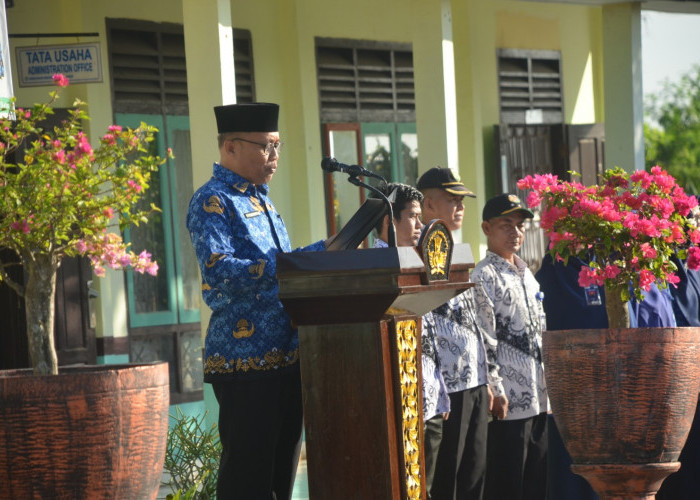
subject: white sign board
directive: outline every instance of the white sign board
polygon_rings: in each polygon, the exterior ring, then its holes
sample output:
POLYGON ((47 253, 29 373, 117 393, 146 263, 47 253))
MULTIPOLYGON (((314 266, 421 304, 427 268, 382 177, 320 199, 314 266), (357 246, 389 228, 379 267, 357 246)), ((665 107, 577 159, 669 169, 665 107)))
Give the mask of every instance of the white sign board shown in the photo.
POLYGON ((5 2, 0 2, 0 96, 0 117, 7 117, 12 111, 11 100, 13 96, 13 89, 10 54, 6 21, 5 2))
POLYGON ((70 83, 81 83, 102 82, 102 70, 100 46, 98 42, 66 45, 21 47, 16 48, 16 60, 18 68, 18 81, 20 87, 32 86, 53 85, 53 74, 62 74, 70 79, 70 83))
POLYGON ((543 124, 543 109, 530 109, 525 111, 525 124, 543 124))

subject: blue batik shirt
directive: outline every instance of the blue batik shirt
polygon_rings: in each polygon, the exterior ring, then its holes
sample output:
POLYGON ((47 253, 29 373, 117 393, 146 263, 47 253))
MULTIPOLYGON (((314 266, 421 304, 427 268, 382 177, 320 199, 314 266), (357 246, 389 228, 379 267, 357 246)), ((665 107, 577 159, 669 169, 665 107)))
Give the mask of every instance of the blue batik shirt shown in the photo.
MULTIPOLYGON (((212 178, 195 192, 190 202, 187 217, 187 225, 202 275, 202 297, 212 312, 205 340, 204 379, 208 382, 225 377, 270 373, 298 364, 299 347, 298 336, 278 297, 278 283, 276 277, 276 254, 291 251, 288 234, 283 221, 269 198, 267 185, 255 185, 215 162, 212 178)), ((323 250, 325 244, 321 240, 303 250, 323 250)))

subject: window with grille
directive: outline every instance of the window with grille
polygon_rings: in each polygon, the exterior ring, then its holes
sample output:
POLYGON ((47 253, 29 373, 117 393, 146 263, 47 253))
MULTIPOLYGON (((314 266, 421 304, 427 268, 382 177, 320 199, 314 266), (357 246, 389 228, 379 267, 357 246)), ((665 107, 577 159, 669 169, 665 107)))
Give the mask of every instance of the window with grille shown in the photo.
POLYGON ((561 54, 557 51, 506 49, 499 49, 497 53, 498 61, 498 75, 500 110, 500 122, 517 124, 536 123, 563 123, 563 103, 561 69, 561 54))
MULTIPOLYGON (((109 19, 107 23, 109 55, 113 108, 115 113, 160 113, 172 115, 188 115, 188 109, 186 63, 183 26, 178 24, 143 22, 131 20, 109 19)), ((234 61, 237 102, 254 102, 255 96, 252 43, 249 30, 234 29, 234 61)))
POLYGON ((413 60, 411 44, 388 43, 341 39, 316 38, 316 56, 321 118, 321 122, 415 122, 415 102, 413 60))

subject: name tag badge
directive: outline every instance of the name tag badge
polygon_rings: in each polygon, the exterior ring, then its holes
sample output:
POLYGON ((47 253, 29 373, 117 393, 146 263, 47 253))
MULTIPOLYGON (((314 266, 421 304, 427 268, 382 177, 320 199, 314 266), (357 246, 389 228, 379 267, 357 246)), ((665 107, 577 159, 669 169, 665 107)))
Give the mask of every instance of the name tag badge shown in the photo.
POLYGON ((602 301, 599 288, 598 286, 593 285, 585 288, 585 293, 586 301, 588 306, 597 306, 602 305, 602 301))
POLYGON ((253 211, 244 214, 246 218, 250 219, 251 218, 256 217, 262 214, 262 212, 258 211, 253 211))

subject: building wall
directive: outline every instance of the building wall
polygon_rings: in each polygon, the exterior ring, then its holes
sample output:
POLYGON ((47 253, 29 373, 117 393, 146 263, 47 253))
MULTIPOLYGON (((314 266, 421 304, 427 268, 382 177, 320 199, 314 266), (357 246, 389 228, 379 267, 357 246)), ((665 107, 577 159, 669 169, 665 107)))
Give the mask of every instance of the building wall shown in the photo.
MULTIPOLYGON (((28 106, 36 102, 45 101, 53 86, 19 87, 16 72, 18 68, 14 48, 27 46, 73 44, 99 41, 101 50, 103 83, 72 84, 61 91, 56 107, 70 107, 76 97, 87 102, 90 119, 84 128, 93 140, 102 136, 113 119, 109 75, 105 18, 130 18, 162 22, 182 23, 181 4, 175 1, 161 1, 145 2, 130 0, 115 2, 100 0, 28 0, 16 3, 7 10, 7 19, 13 70, 13 83, 18 106, 28 106), (97 33, 98 36, 49 37, 40 35, 59 33, 97 33), (31 34, 41 34, 31 38, 11 38, 15 34, 31 34)), ((127 310, 123 272, 107 270, 107 276, 102 279, 95 279, 94 284, 100 295, 98 300, 97 337, 125 337, 127 333, 127 310)))
POLYGON ((497 193, 493 137, 493 126, 499 123, 499 107, 496 51, 501 48, 551 50, 561 50, 565 121, 569 123, 588 123, 602 121, 601 20, 600 8, 500 0, 489 1, 469 0, 452 2, 456 68, 460 161, 460 172, 465 183, 475 189, 479 197, 476 202, 468 201, 466 209, 473 208, 472 224, 465 218, 463 233, 464 240, 472 244, 476 259, 483 255, 485 242, 479 226, 481 209, 486 198, 497 193))
MULTIPOLYGON (((321 135, 315 65, 314 36, 413 43, 414 52, 417 123, 421 170, 450 163, 449 153, 458 147, 458 168, 463 181, 479 195, 478 200, 467 200, 467 209, 473 216, 466 220, 461 239, 472 244, 477 260, 484 243, 478 223, 484 199, 495 192, 489 173, 493 165, 492 129, 499 119, 496 64, 497 48, 549 49, 562 51, 563 77, 566 121, 570 123, 602 122, 601 8, 504 0, 355 0, 351 2, 336 0, 230 0, 233 26, 250 30, 252 36, 257 100, 281 103, 280 129, 285 146, 278 171, 272 183, 272 197, 286 220, 293 244, 297 246, 327 237, 321 169, 321 135), (457 110, 455 144, 451 135, 444 99, 447 91, 443 76, 453 51, 454 55, 454 90, 457 110)), ((102 0, 21 0, 7 11, 9 33, 98 32, 99 38, 50 38, 11 39, 11 48, 22 45, 70 43, 99 40, 102 47, 104 83, 69 86, 59 105, 67 105, 77 96, 87 101, 92 119, 88 126, 92 136, 97 138, 112 120, 105 34, 105 18, 129 18, 161 22, 183 23, 183 2, 174 0, 123 0, 118 2, 102 0)), ((103 303, 99 335, 126 335, 123 273, 112 273, 99 283, 103 303)), ((206 109, 190 122, 193 129, 208 131, 196 137, 201 154, 193 158, 195 183, 201 183, 210 176, 212 162, 218 158, 214 134, 213 114, 206 109)), ((43 99, 49 88, 19 88, 14 82, 20 105, 43 99)), ((208 18, 197 19, 200 9, 188 10, 188 23, 207 26, 208 18)), ((206 14, 205 6, 215 6, 218 0, 201 0, 201 16, 206 14)), ((206 84, 200 88, 194 79, 189 93, 206 92, 206 84)), ((212 79, 219 71, 212 65, 212 79)), ((202 81, 211 77, 206 74, 198 76, 202 81)))

